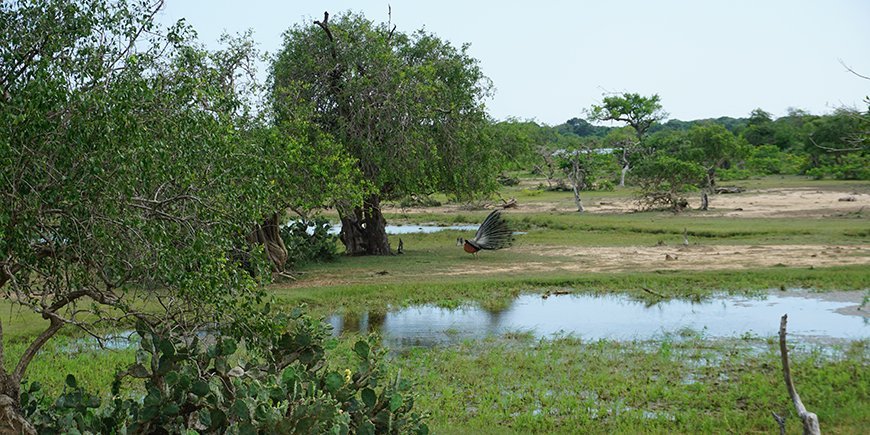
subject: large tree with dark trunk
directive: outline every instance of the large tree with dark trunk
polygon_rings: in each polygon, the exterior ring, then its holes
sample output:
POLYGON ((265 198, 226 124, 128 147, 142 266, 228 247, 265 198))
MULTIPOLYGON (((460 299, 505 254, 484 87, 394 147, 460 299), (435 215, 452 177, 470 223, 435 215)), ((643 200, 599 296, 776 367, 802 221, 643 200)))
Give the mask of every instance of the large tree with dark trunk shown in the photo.
MULTIPOLYGON (((360 183, 370 190, 361 202, 341 197, 335 198, 342 222, 341 238, 348 254, 390 255, 381 202, 411 194, 445 191, 459 197, 494 188, 499 156, 487 131, 487 118, 482 101, 490 91, 491 85, 478 66, 478 62, 467 54, 467 46, 458 48, 423 30, 408 34, 388 23, 376 24, 360 15, 347 13, 332 17, 325 13, 323 19, 289 29, 285 34, 284 46, 273 64, 273 98, 277 107, 285 107, 291 117, 295 107, 304 106, 314 111, 316 125, 336 139, 348 154, 356 159, 361 177, 360 183)), ((277 109, 279 120, 284 109, 277 109)))

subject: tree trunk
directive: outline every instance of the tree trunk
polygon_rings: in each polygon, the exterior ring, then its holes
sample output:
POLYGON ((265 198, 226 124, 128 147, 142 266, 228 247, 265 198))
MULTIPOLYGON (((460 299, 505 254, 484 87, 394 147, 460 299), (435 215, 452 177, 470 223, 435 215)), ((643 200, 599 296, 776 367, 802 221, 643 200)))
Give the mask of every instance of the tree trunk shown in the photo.
POLYGON ((380 208, 380 198, 373 194, 364 200, 363 207, 355 207, 351 213, 341 213, 342 228, 340 235, 340 239, 345 246, 347 255, 391 255, 391 250, 385 229, 386 223, 380 208))
POLYGON ((580 195, 580 189, 582 186, 585 178, 580 169, 579 156, 575 155, 572 161, 572 171, 570 179, 572 185, 575 204, 577 208, 577 212, 585 212, 580 195))
POLYGON ((577 208, 577 211, 581 213, 585 211, 577 186, 573 186, 575 204, 577 208))
POLYGON ((257 226, 253 233, 248 236, 249 242, 263 245, 268 258, 271 264, 272 271, 278 273, 283 272, 288 256, 287 250, 280 235, 280 225, 277 212, 268 217, 262 224, 257 226))
MULTIPOLYGON (((21 413, 17 401, 6 393, 6 388, 4 385, 3 392, 0 392, 0 435, 12 434, 19 435, 21 434, 34 435, 38 434, 35 429, 24 417, 21 413)), ((17 391, 13 394, 18 395, 17 391)))
POLYGON ((621 173, 619 185, 620 187, 624 187, 625 185, 625 181, 626 175, 629 170, 629 166, 628 163, 625 163, 621 171, 621 173))
POLYGON ((5 348, 3 345, 3 336, 2 324, 0 324, 0 435, 13 434, 22 434, 35 435, 37 432, 21 413, 20 404, 20 381, 14 373, 10 374, 5 368, 5 348))

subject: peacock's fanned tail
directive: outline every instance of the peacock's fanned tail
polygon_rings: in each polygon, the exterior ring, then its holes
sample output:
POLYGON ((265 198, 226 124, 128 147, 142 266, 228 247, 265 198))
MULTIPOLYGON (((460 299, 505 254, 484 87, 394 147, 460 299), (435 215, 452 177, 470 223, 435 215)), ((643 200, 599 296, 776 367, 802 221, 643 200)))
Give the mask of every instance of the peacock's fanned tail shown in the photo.
POLYGON ((495 250, 509 247, 513 241, 512 231, 507 225, 506 221, 502 218, 499 210, 494 210, 486 218, 479 228, 475 236, 470 242, 481 249, 490 250, 495 250))

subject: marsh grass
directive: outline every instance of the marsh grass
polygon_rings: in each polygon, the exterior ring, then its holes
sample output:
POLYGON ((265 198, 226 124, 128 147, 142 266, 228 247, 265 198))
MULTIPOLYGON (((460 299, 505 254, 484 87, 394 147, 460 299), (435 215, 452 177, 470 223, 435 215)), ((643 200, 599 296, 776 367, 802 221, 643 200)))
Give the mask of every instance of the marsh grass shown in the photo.
MULTIPOLYGON (((541 341, 522 335, 465 343, 457 347, 432 350, 415 349, 395 360, 403 373, 412 373, 424 393, 418 404, 432 411, 432 429, 437 433, 772 433, 778 429, 769 412, 787 415, 793 433, 799 427, 783 385, 777 350, 772 339, 710 341, 701 334, 690 334, 686 337, 650 342, 585 341, 567 336, 541 341)), ((870 419, 867 387, 870 383, 867 342, 858 342, 845 346, 836 358, 814 349, 794 354, 792 366, 802 399, 819 416, 827 433, 860 433, 870 419)))
POLYGON ((657 297, 642 290, 647 287, 668 298, 698 300, 720 292, 740 294, 761 294, 776 288, 809 288, 817 291, 834 290, 858 290, 870 288, 870 276, 864 266, 846 266, 831 268, 775 268, 725 271, 668 271, 609 273, 516 275, 512 276, 459 277, 427 281, 407 281, 398 276, 390 278, 378 277, 378 282, 302 287, 273 286, 269 291, 282 305, 293 306, 304 303, 317 314, 324 315, 334 311, 366 311, 385 312, 389 309, 418 304, 432 304, 447 308, 470 304, 491 308, 505 307, 519 295, 525 293, 543 293, 556 290, 574 293, 624 293, 638 300, 651 301, 657 297))

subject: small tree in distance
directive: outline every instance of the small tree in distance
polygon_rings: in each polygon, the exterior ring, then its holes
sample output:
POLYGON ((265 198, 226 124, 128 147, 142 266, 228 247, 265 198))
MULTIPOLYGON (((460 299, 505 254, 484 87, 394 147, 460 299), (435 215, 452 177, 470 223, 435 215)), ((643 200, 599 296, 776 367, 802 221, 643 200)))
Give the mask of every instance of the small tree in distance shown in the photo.
POLYGON ((668 114, 663 110, 658 94, 646 97, 636 93, 624 93, 620 95, 605 96, 601 105, 594 105, 587 111, 589 119, 593 121, 615 121, 624 122, 634 130, 636 139, 635 143, 625 143, 622 148, 622 154, 620 160, 622 171, 619 184, 622 188, 625 184, 625 177, 638 153, 650 155, 650 150, 645 149, 643 143, 645 135, 651 126, 667 118, 668 114))
POLYGON ((665 207, 675 212, 680 212, 688 206, 684 193, 689 189, 702 183, 705 177, 705 169, 697 163, 682 160, 663 153, 658 153, 643 160, 638 164, 633 172, 633 178, 640 188, 640 195, 637 199, 643 207, 649 209, 660 207, 665 207))

